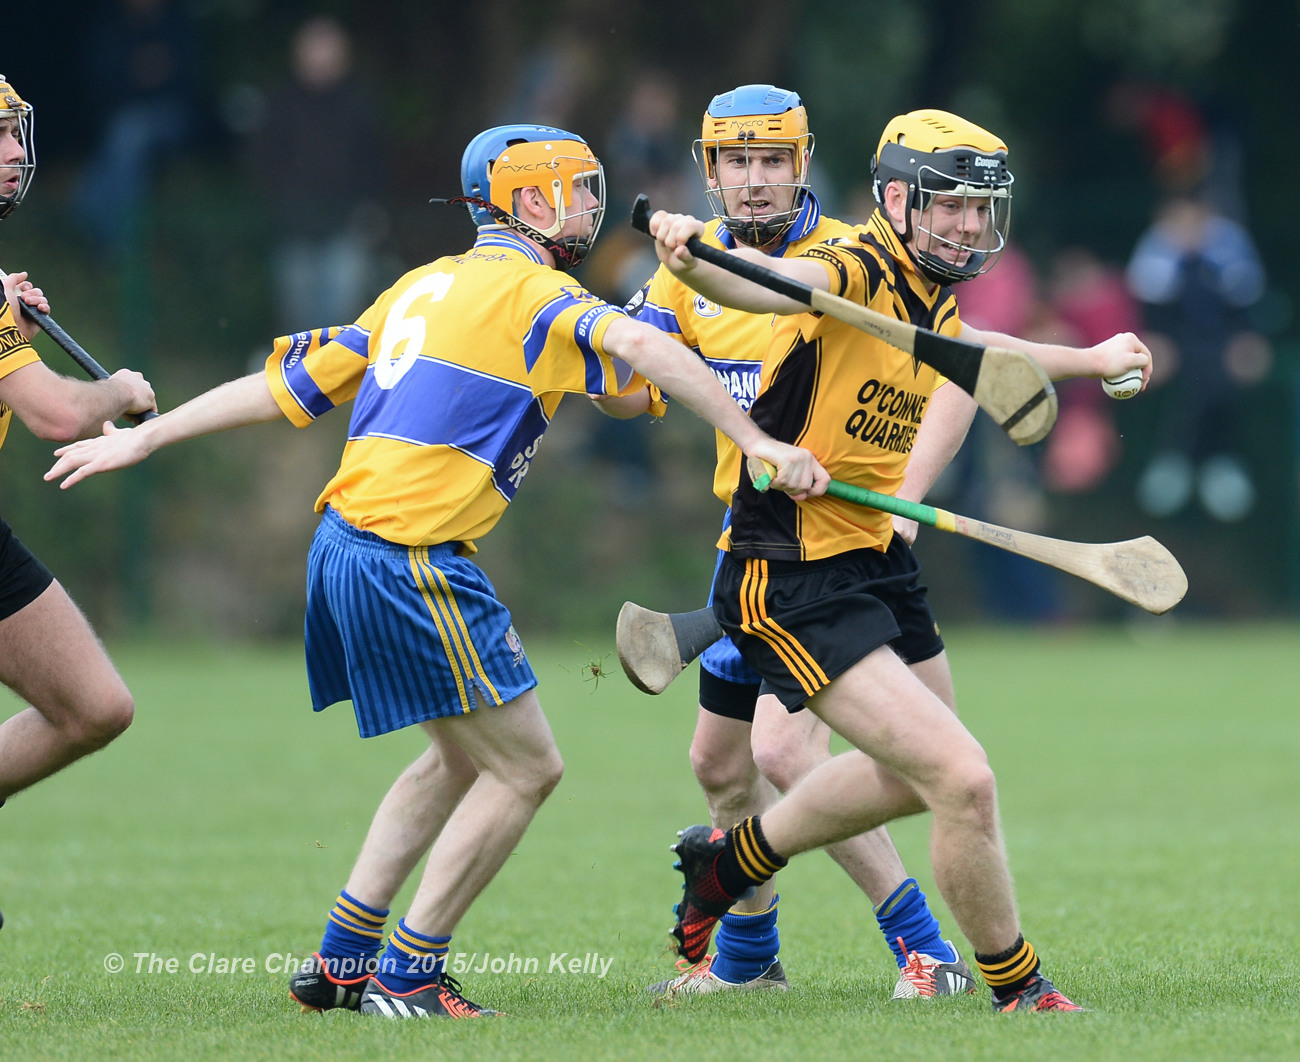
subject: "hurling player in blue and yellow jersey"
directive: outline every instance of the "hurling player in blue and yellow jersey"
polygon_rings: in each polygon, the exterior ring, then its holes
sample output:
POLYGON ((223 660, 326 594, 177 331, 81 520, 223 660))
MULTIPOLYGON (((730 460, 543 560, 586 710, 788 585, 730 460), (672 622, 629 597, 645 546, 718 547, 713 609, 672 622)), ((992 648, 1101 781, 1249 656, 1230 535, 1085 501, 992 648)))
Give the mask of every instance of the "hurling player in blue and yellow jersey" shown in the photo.
MULTIPOLYGON (((0 680, 29 706, 0 724, 0 802, 108 743, 131 723, 134 707, 132 697, 80 610, 49 571, 0 518, 0 680)), ((48 301, 27 280, 23 271, 3 277, 5 300, 0 302, 0 445, 16 418, 39 438, 64 442, 99 432, 105 420, 154 408, 153 390, 139 373, 123 369, 105 381, 80 381, 58 374, 44 364, 31 344, 37 326, 20 315, 18 299, 48 313, 48 301)), ((0 218, 7 218, 24 198, 34 175, 33 109, 0 74, 0 218)))
MULTIPOLYGON (((723 832, 703 826, 685 830, 677 849, 687 882, 674 933, 687 960, 703 956, 714 923, 747 888, 762 885, 791 857, 927 808, 932 814, 931 858, 936 882, 974 951, 997 1010, 1078 1010, 1042 975, 1033 947, 1022 937, 1000 833, 994 779, 982 750, 936 690, 908 667, 899 603, 921 598, 915 564, 894 551, 898 537, 889 515, 817 495, 797 502, 757 491, 743 474, 732 498, 732 520, 714 587, 714 614, 771 693, 792 713, 806 707, 863 752, 839 755, 815 767, 768 810, 723 832)), ((886 129, 873 162, 878 209, 864 227, 793 256, 774 259, 750 248, 733 252, 786 275, 937 332, 1027 350, 1053 375, 1115 375, 1134 367, 1149 371, 1149 351, 1129 333, 1083 350, 978 333, 961 323, 950 285, 989 269, 1003 246, 1011 185, 1005 144, 984 129, 946 112, 920 111, 895 118, 886 129)), ((661 261, 709 300, 751 312, 776 314, 751 417, 779 438, 809 446, 835 478, 893 495, 903 488, 924 412, 937 382, 930 371, 869 336, 691 257, 685 241, 708 230, 694 218, 659 214, 651 222, 661 261)))
MULTIPOLYGON (((714 246, 750 248, 770 258, 792 258, 830 239, 853 237, 853 226, 824 215, 808 181, 814 141, 799 95, 772 85, 756 83, 719 94, 708 104, 694 154, 716 220, 705 227, 704 240, 714 246)), ((692 766, 705 793, 713 825, 725 828, 763 810, 812 768, 829 757, 829 728, 810 713, 789 714, 774 698, 759 698, 761 678, 743 659, 732 641, 724 636, 701 656, 698 716, 690 751, 692 766)), ((893 998, 912 998, 974 990, 969 968, 943 936, 916 881, 909 877, 884 827, 829 847, 828 851, 871 900, 879 927, 901 970, 893 998)), ((773 318, 721 305, 697 293, 662 265, 627 309, 693 347, 746 410, 758 395, 761 365, 773 333, 773 318)), ((770 881, 721 919, 715 939, 716 954, 684 967, 679 977, 650 986, 669 996, 726 990, 789 987, 779 952, 777 897, 770 881)), ((919 677, 950 705, 954 702, 947 658, 920 587, 896 601, 902 634, 894 647, 919 677)), ((894 359, 909 388, 928 404, 927 429, 930 450, 956 451, 975 407, 961 391, 899 351, 894 359)), ((718 434, 714 491, 728 506, 742 469, 741 455, 729 438, 718 434)), ((919 501, 940 469, 935 462, 919 466, 908 487, 919 501), (933 474, 921 482, 922 466, 933 474)), ((899 535, 890 546, 901 567, 915 567, 908 543, 899 535)))
POLYGON ((47 479, 69 474, 65 487, 86 475, 134 463, 164 445, 209 432, 284 416, 300 427, 349 399, 354 406, 340 467, 317 500, 322 519, 309 555, 306 642, 309 681, 315 709, 351 699, 362 737, 419 725, 431 745, 396 781, 376 814, 351 875, 330 913, 321 946, 290 982, 292 996, 309 1009, 344 1007, 389 1017, 473 1017, 487 1012, 463 997, 445 969, 451 932, 474 899, 495 875, 562 774, 560 756, 534 691, 537 681, 506 609, 470 556, 516 495, 563 395, 642 392, 647 377, 728 434, 746 454, 760 454, 783 469, 782 483, 798 494, 825 483, 825 473, 807 452, 767 438, 687 348, 591 295, 562 271, 582 259, 595 238, 604 208, 601 167, 584 141, 562 129, 519 125, 490 128, 470 142, 462 161, 463 198, 480 230, 474 247, 405 274, 351 326, 295 336, 277 345, 264 372, 223 385, 143 426, 64 449, 47 479), (426 852, 427 865, 409 908, 378 957, 391 900, 426 852))

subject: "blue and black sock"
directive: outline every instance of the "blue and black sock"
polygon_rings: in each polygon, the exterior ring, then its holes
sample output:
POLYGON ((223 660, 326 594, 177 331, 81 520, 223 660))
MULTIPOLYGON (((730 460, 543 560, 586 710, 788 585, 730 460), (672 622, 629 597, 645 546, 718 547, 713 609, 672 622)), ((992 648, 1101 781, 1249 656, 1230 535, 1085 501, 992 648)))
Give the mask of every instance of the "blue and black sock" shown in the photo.
POLYGON ((875 909, 878 924, 901 969, 906 963, 906 956, 899 942, 900 936, 907 951, 920 953, 948 962, 956 961, 957 955, 952 946, 943 940, 939 924, 928 907, 926 898, 915 879, 909 877, 881 904, 875 909))
POLYGON ((753 913, 740 913, 731 910, 720 920, 715 937, 716 953, 710 968, 715 977, 732 984, 743 984, 760 976, 775 962, 779 951, 779 935, 777 925, 777 911, 778 895, 766 910, 753 913))

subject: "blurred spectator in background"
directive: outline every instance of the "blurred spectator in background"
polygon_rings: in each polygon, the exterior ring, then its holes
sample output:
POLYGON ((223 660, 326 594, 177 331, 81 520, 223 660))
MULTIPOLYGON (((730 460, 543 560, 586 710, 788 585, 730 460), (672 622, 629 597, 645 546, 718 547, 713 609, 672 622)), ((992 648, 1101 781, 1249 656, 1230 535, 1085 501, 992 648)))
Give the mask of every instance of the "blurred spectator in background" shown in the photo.
POLYGON ((388 216, 377 201, 383 184, 383 155, 376 106, 352 77, 353 51, 349 34, 335 18, 321 15, 302 23, 291 40, 291 81, 269 97, 261 126, 254 132, 250 150, 253 173, 262 190, 274 242, 272 261, 279 330, 285 334, 326 324, 348 324, 373 300, 374 249, 388 232, 388 216))
MULTIPOLYGON (((988 417, 976 417, 966 440, 943 479, 936 486, 939 494, 954 493, 959 507, 973 517, 1035 533, 1045 533, 1050 512, 1034 452, 1016 447, 988 417)), ((996 269, 963 282, 957 294, 961 319, 973 328, 996 331, 1036 341, 1075 343, 1043 322, 1048 311, 1040 297, 1033 265, 1016 244, 1007 244, 996 269)), ((1022 557, 964 542, 961 547, 971 549, 971 566, 985 612, 1001 620, 1040 622, 1058 620, 1062 615, 1058 575, 1054 570, 1022 557)), ((1094 380, 1078 380, 1082 384, 1098 387, 1094 380)))
POLYGON ((94 89, 93 103, 105 110, 98 125, 104 134, 75 191, 74 209, 103 251, 119 252, 136 229, 157 165, 190 143, 198 123, 196 46, 190 18, 177 0, 116 0, 92 23, 85 39, 85 66, 94 89))
MULTIPOLYGON (((625 223, 637 194, 646 194, 655 207, 689 211, 703 204, 693 168, 681 150, 683 134, 677 81, 662 70, 647 68, 635 76, 625 104, 606 136, 612 222, 603 229, 601 242, 584 267, 583 280, 590 289, 615 304, 626 305, 659 266, 652 241, 625 223)), ((652 496, 656 473, 651 442, 652 423, 649 417, 618 419, 602 416, 594 418, 587 441, 590 455, 613 464, 608 497, 617 506, 628 509, 642 508, 652 496)))
POLYGON ((1169 196, 1158 208, 1154 221, 1136 245, 1127 269, 1128 288, 1145 305, 1149 341, 1166 378, 1172 376, 1155 439, 1155 455, 1138 482, 1138 501, 1153 516, 1170 516, 1182 509, 1195 492, 1211 517, 1228 523, 1244 518, 1255 505, 1255 485, 1240 453, 1238 394, 1242 388, 1263 378, 1272 366, 1269 341, 1251 329, 1245 312, 1264 295, 1265 273, 1251 238, 1243 226, 1218 212, 1204 196, 1180 193, 1169 196))
POLYGON ((637 195, 646 194, 654 206, 684 212, 704 205, 692 165, 679 148, 684 137, 677 81, 661 70, 648 69, 635 76, 625 104, 605 137, 611 212, 619 223, 610 226, 588 264, 585 276, 588 287, 612 301, 627 303, 659 265, 653 242, 624 223, 637 195))
MULTIPOLYGON (((1044 483, 1057 493, 1084 493, 1100 487, 1121 457, 1121 440, 1115 421, 1115 405, 1095 380, 1074 379, 1057 382, 1060 407, 1057 423, 1047 440, 1043 461, 1044 483)), ((1093 252, 1079 245, 1062 249, 1053 261, 1049 287, 1049 301, 1059 342, 1088 347, 1120 332, 1142 333, 1140 310, 1127 289, 1122 271, 1101 261, 1093 252)))
POLYGON ((584 27, 562 25, 538 43, 518 64, 519 75, 496 110, 496 119, 500 124, 528 123, 566 128, 572 125, 580 106, 587 107, 594 92, 593 81, 599 69, 589 31, 584 27))

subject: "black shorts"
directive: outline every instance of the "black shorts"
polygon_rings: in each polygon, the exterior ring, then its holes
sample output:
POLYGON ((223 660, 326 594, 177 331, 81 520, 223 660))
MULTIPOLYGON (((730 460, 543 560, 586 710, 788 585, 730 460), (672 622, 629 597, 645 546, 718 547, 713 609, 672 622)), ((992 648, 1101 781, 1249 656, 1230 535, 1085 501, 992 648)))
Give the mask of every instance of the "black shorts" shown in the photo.
POLYGON ((0 620, 8 618, 27 606, 49 587, 53 581, 53 575, 20 541, 4 521, 0 518, 0 620))
POLYGON ((865 548, 818 561, 768 561, 727 555, 717 575, 714 590, 714 613, 747 662, 763 677, 763 691, 776 694, 789 711, 798 711, 810 697, 875 649, 888 644, 906 664, 916 664, 942 653, 943 642, 928 603, 926 588, 919 583, 920 566, 909 546, 896 534, 885 553, 865 548))
POLYGON ((699 703, 703 709, 713 714, 753 724, 756 703, 762 685, 731 681, 713 674, 702 666, 699 673, 699 703))

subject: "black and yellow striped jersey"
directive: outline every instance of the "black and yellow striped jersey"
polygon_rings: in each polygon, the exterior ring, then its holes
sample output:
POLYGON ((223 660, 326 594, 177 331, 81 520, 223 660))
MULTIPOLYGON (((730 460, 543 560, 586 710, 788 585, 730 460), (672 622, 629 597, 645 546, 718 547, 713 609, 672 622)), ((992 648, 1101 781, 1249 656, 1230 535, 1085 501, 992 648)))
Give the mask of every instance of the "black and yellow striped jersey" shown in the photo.
MULTIPOLYGON (((656 273, 627 307, 629 313, 692 347, 742 408, 748 411, 758 393, 761 367, 775 323, 774 315, 751 313, 719 305, 697 293, 661 264, 656 273)), ((817 198, 809 193, 784 242, 770 254, 774 257, 794 257, 809 248, 839 236, 852 236, 854 229, 852 225, 822 215, 817 198)), ((725 503, 729 503, 741 468, 741 451, 729 437, 717 431, 714 493, 725 503)), ((731 248, 736 246, 734 238, 719 221, 709 226, 701 239, 710 246, 731 248)))
MULTIPOLYGON (((40 360, 39 356, 28 340, 21 333, 15 323, 12 309, 6 300, 0 297, 0 379, 17 370, 40 360)), ((3 444, 12 419, 12 411, 5 403, 0 403, 0 447, 3 444)))
MULTIPOLYGON (((893 495, 903 480, 908 457, 932 393, 945 379, 932 369, 878 339, 831 318, 807 313, 780 317, 772 330, 758 395, 749 413, 754 421, 776 439, 809 448, 835 479, 893 495)), ((743 474, 732 498, 732 527, 719 544, 740 556, 792 560, 814 560, 862 548, 885 549, 893 532, 890 515, 824 496, 797 503, 778 491, 759 494, 743 474)), ((946 335, 956 336, 961 329, 956 300, 949 287, 931 288, 917 273, 906 249, 880 210, 850 235, 807 249, 799 257, 820 262, 829 273, 832 292, 880 312, 946 335)))
POLYGON ((643 388, 646 382, 604 352, 603 339, 608 325, 624 312, 600 300, 563 273, 546 266, 532 243, 510 232, 484 229, 470 252, 440 259, 404 275, 350 326, 303 333, 278 340, 265 368, 271 391, 287 418, 300 427, 345 401, 355 399, 341 466, 317 499, 317 511, 330 506, 352 525, 399 544, 421 546, 456 541, 473 551, 472 540, 490 531, 521 484, 564 393, 618 394, 643 388))

